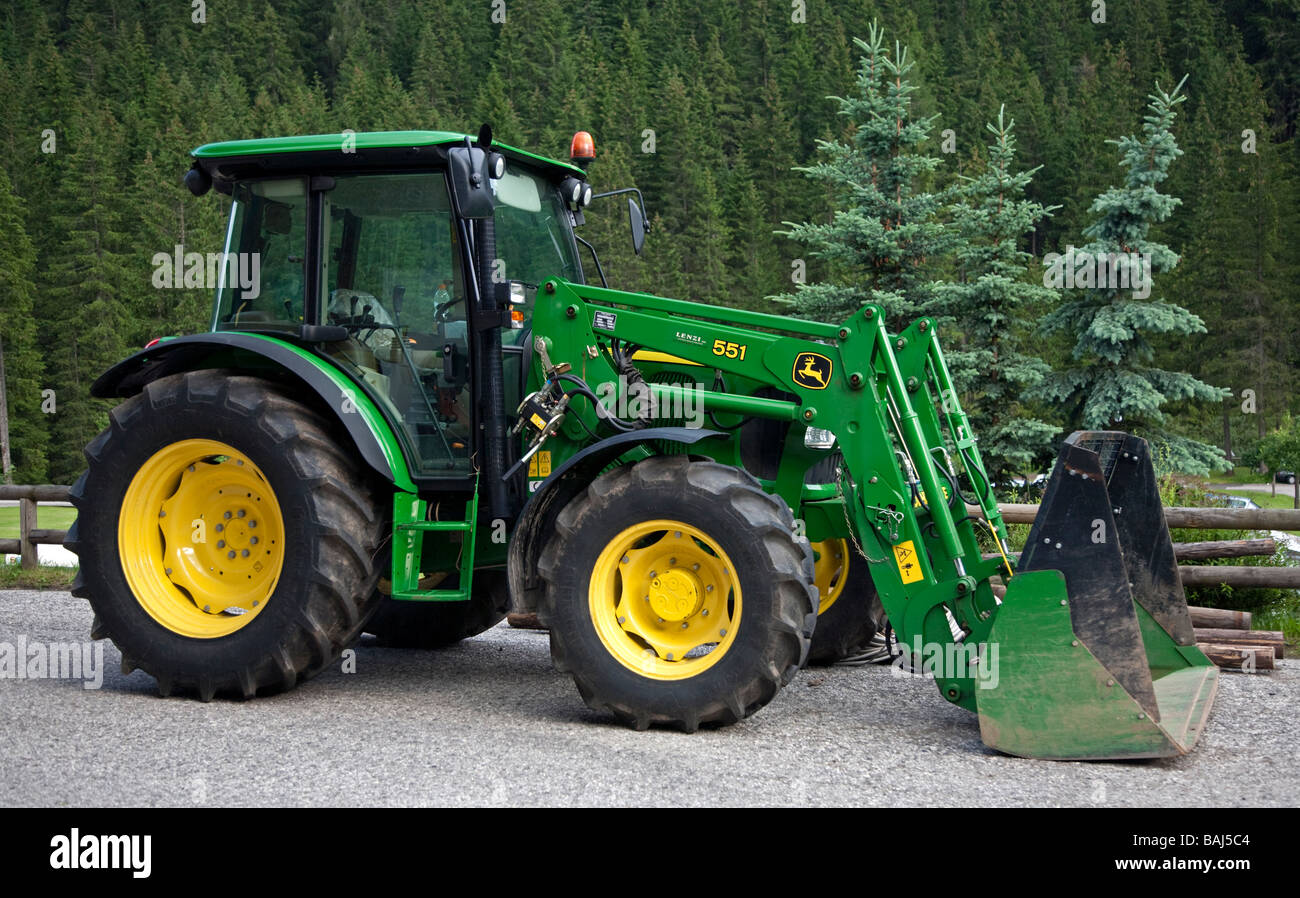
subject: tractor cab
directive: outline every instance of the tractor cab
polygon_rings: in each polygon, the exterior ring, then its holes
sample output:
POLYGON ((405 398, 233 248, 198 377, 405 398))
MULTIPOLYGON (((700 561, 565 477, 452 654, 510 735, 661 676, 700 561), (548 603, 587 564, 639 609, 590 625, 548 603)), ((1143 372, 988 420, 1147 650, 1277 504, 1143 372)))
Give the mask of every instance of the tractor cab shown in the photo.
POLYGON ((468 141, 464 136, 433 131, 354 135, 350 145, 345 135, 210 144, 195 151, 196 181, 210 180, 232 199, 225 250, 228 259, 241 260, 258 278, 223 277, 216 293, 211 331, 271 333, 329 356, 382 411, 399 436, 413 476, 443 479, 468 476, 475 470, 477 419, 483 413, 475 391, 484 352, 474 335, 489 330, 500 344, 505 406, 513 408, 522 393, 524 348, 538 285, 552 276, 579 283, 584 280, 573 233, 575 207, 562 196, 560 186, 582 180, 581 169, 498 145, 492 148, 504 163, 486 179, 494 231, 490 256, 484 259, 480 228, 468 227, 449 172, 449 156, 468 141), (497 318, 476 318, 488 290, 500 301, 497 318))

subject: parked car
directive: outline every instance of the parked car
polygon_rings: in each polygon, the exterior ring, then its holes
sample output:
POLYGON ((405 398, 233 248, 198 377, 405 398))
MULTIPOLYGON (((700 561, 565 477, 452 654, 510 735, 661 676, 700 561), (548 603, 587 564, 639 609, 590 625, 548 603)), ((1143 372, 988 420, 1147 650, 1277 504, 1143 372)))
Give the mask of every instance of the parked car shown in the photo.
POLYGON ((1296 472, 1284 470, 1278 470, 1275 475, 1275 482, 1281 483, 1292 484, 1296 484, 1296 472))
POLYGON ((1230 508, 1261 508, 1254 500, 1245 497, 1216 493, 1206 493, 1206 497, 1211 500, 1222 501, 1225 507, 1230 508))

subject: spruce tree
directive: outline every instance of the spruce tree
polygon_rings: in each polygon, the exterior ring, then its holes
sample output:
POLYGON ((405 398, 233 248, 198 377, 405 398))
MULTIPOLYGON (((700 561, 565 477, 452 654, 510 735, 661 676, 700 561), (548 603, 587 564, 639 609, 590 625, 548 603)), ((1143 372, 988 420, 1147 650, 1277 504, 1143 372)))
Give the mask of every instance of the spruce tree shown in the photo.
POLYGON ((1025 396, 1051 372, 1047 363, 1029 350, 1031 323, 1056 300, 1054 291, 1026 279, 1026 267, 1033 256, 1019 248, 1019 241, 1056 207, 1046 208, 1023 197, 1037 169, 1015 171, 1016 141, 1013 122, 1006 119, 1002 108, 995 124, 985 125, 994 136, 984 168, 961 188, 962 202, 955 207, 953 223, 963 241, 957 252, 958 282, 936 286, 936 296, 926 310, 937 317, 947 361, 963 406, 980 441, 980 450, 987 469, 996 477, 1014 473, 1027 474, 1052 450, 1058 427, 1035 417, 1025 402, 1025 396))
POLYGON ((1112 187, 1095 199, 1089 210, 1099 218, 1083 232, 1092 239, 1077 256, 1065 255, 1056 265, 1075 265, 1076 275, 1087 274, 1087 284, 1071 291, 1066 300, 1043 320, 1045 333, 1066 332, 1075 339, 1069 366, 1045 380, 1043 395, 1064 403, 1071 423, 1087 429, 1129 430, 1156 442, 1164 450, 1159 456, 1165 468, 1201 475, 1223 465, 1223 456, 1217 448, 1168 431, 1162 406, 1177 400, 1219 401, 1226 393, 1184 372, 1163 370, 1153 366, 1154 338, 1205 333, 1204 321, 1179 306, 1150 295, 1153 276, 1173 270, 1180 258, 1169 247, 1149 238, 1151 226, 1168 220, 1180 200, 1157 189, 1181 152, 1171 130, 1178 104, 1183 101, 1182 82, 1170 93, 1157 89, 1150 98, 1141 136, 1128 135, 1115 142, 1127 171, 1123 187, 1112 187), (1141 268, 1130 269, 1130 286, 1093 283, 1097 265, 1083 264, 1113 255, 1140 254, 1141 268), (1132 286, 1134 278, 1145 272, 1145 287, 1132 286))
POLYGON ((883 31, 873 21, 867 41, 855 40, 863 54, 853 97, 835 98, 841 114, 856 126, 850 141, 819 141, 826 160, 800 169, 816 182, 830 186, 841 205, 829 222, 788 223, 787 236, 808 247, 812 256, 829 264, 831 280, 798 286, 796 292, 775 298, 793 301, 798 314, 836 323, 867 302, 880 303, 895 326, 929 300, 931 291, 929 273, 935 259, 952 246, 939 217, 945 198, 922 188, 917 182, 936 168, 940 160, 923 149, 934 118, 913 118, 911 107, 914 88, 908 77, 913 67, 907 48, 896 44, 892 57, 886 47, 883 31))
POLYGON ((37 339, 33 307, 36 291, 33 280, 36 252, 23 227, 24 203, 14 192, 4 169, 0 167, 0 347, 3 351, 3 370, 12 470, 4 473, 5 482, 42 483, 46 480, 48 431, 45 413, 41 411, 43 362, 37 339))

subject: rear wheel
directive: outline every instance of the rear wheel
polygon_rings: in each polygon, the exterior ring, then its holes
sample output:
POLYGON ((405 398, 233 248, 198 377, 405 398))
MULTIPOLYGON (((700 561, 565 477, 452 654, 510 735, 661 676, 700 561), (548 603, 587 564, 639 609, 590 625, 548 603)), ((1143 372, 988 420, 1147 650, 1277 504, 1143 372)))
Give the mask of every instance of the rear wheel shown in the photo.
POLYGON ((833 538, 813 544, 815 581, 819 591, 819 614, 809 656, 809 664, 830 664, 865 650, 873 638, 885 625, 885 613, 865 561, 846 539, 833 538))
POLYGON ((89 599, 95 614, 92 637, 110 637, 122 653, 124 671, 139 668, 155 677, 162 693, 191 688, 205 701, 222 691, 245 696, 290 688, 329 665, 359 634, 374 606, 375 556, 383 528, 375 487, 326 419, 294 401, 269 381, 203 370, 160 379, 112 410, 110 426, 85 449, 89 468, 71 492, 79 513, 66 545, 80 557, 80 571, 72 593, 89 599))
POLYGON ((554 536, 539 558, 538 571, 547 583, 538 613, 550 630, 552 655, 558 669, 571 673, 586 703, 640 729, 660 723, 692 731, 701 725, 733 723, 762 707, 793 677, 805 659, 816 616, 811 552, 806 542, 795 540, 790 510, 741 470, 714 463, 666 455, 623 466, 600 476, 559 515, 554 536))

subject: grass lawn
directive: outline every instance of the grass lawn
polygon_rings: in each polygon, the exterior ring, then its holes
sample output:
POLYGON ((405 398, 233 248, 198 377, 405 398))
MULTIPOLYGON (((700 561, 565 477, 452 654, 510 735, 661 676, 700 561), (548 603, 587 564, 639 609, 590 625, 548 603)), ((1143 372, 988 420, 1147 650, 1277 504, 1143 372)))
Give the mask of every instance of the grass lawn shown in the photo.
POLYGON ((1271 476, 1270 474, 1260 474, 1250 467, 1236 466, 1230 476, 1225 476, 1218 472, 1210 479, 1215 482, 1236 483, 1268 483, 1271 476))
POLYGON ((77 572, 76 568, 43 565, 31 570, 23 570, 17 562, 10 564, 0 563, 0 589, 40 589, 63 590, 69 589, 77 572))
MULTIPOLYGON (((76 508, 61 506, 39 505, 38 510, 38 527, 42 529, 67 530, 76 518, 76 508)), ((0 538, 15 539, 19 537, 19 508, 15 506, 0 507, 0 538)))

